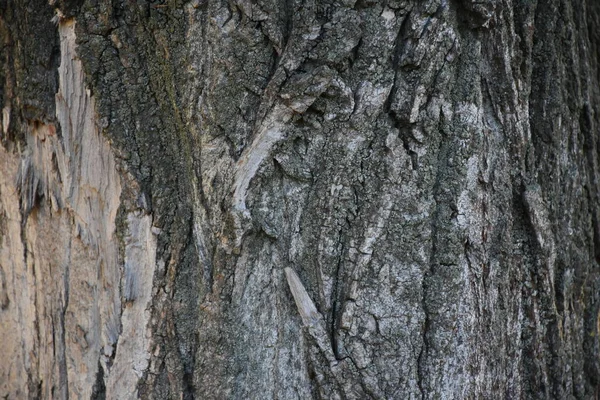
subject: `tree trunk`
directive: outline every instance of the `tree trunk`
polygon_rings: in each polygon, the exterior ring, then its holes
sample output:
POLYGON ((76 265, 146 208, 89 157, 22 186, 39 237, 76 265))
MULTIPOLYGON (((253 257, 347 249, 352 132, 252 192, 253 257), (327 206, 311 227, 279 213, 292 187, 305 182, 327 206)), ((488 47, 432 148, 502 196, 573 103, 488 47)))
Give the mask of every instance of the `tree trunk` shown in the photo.
POLYGON ((0 236, 0 395, 10 399, 170 399, 385 399, 597 399, 600 392, 600 67, 600 3, 595 0, 325 0, 49 0, 0 0, 1 63, 0 236))

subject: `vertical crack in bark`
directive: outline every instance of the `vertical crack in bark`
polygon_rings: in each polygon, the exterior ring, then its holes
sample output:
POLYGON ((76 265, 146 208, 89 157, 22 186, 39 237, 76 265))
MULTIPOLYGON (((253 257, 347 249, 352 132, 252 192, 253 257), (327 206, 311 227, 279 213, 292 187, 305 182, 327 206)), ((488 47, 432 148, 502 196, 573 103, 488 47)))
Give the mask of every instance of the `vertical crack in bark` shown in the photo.
POLYGON ((92 391, 91 400, 105 400, 106 396, 106 387, 104 381, 104 371, 101 363, 99 360, 98 365, 98 369, 96 375, 96 381, 93 387, 92 391))
POLYGON ((396 37, 394 45, 394 50, 392 62, 392 68, 394 71, 394 77, 392 87, 384 104, 383 108, 386 113, 390 113, 392 103, 397 91, 397 80, 399 68, 400 59, 402 55, 405 44, 405 36, 407 32, 408 27, 411 16, 412 10, 404 16, 396 37))
POLYGON ((422 301, 422 305, 425 316, 422 331, 422 343, 420 351, 418 355, 417 364, 417 385, 421 394, 421 398, 424 399, 427 397, 427 392, 424 386, 424 382, 426 375, 425 364, 427 360, 428 342, 428 335, 430 324, 430 318, 425 299, 426 288, 425 279, 426 279, 424 275, 422 283, 422 289, 424 294, 422 301))
POLYGON ((329 329, 332 350, 334 355, 337 360, 343 358, 339 353, 339 338, 337 332, 342 311, 343 303, 341 289, 342 291, 342 284, 340 283, 344 258, 345 244, 340 234, 340 254, 336 268, 335 273, 332 290, 331 291, 331 319, 329 329))
POLYGON ((438 155, 436 160, 435 181, 432 189, 432 193, 435 203, 435 210, 432 216, 430 232, 431 246, 428 265, 428 269, 422 273, 421 288, 422 293, 421 302, 421 306, 424 314, 424 318, 421 335, 422 343, 417 362, 417 385, 420 391, 422 399, 428 398, 429 394, 429 387, 426 381, 429 372, 427 366, 430 345, 429 340, 431 325, 431 311, 428 304, 430 295, 429 281, 435 272, 435 265, 437 262, 438 240, 438 227, 440 215, 440 203, 439 195, 442 183, 442 163, 445 158, 444 144, 442 143, 438 148, 438 155))
POLYGON ((515 217, 514 235, 517 241, 515 246, 519 251, 519 261, 524 268, 524 281, 521 287, 523 309, 526 322, 522 328, 522 347, 525 354, 522 372, 525 378, 525 391, 531 396, 538 397, 542 396, 546 397, 550 396, 548 368, 545 352, 545 344, 543 338, 546 334, 543 320, 545 311, 540 301, 544 287, 537 277, 539 249, 536 249, 537 240, 534 228, 531 223, 523 193, 516 184, 514 196, 513 210, 515 217))
POLYGON ((439 146, 435 178, 435 183, 432 190, 436 205, 435 212, 432 217, 431 226, 431 246, 428 266, 428 270, 423 272, 421 283, 422 296, 421 301, 421 305, 424 315, 424 320, 421 333, 422 343, 417 362, 417 385, 421 393, 422 399, 428 398, 429 394, 429 388, 425 381, 428 375, 427 367, 429 347, 430 347, 429 338, 431 323, 431 313, 428 305, 429 297, 429 286, 428 281, 435 272, 436 255, 437 251, 439 213, 440 215, 438 195, 441 184, 441 165, 444 153, 439 146))
POLYGON ((411 16, 413 11, 411 9, 403 18, 395 40, 393 57, 392 62, 392 67, 394 71, 394 77, 392 86, 386 99, 383 106, 383 110, 388 114, 393 122, 395 128, 397 129, 405 151, 411 158, 411 162, 413 170, 418 170, 418 154, 410 148, 407 130, 410 128, 410 125, 400 118, 395 111, 391 110, 392 104, 397 94, 398 76, 401 69, 400 64, 406 44, 407 37, 411 16))

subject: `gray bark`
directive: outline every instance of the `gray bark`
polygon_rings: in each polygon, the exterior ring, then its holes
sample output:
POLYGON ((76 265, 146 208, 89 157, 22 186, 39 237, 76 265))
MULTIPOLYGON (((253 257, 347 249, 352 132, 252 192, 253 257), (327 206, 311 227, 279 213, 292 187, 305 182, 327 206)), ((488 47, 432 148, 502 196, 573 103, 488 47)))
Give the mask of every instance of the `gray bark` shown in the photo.
POLYGON ((2 112, 0 159, 0 338, 0 394, 6 398, 178 399, 263 398, 405 399, 521 398, 594 399, 600 395, 600 150, 600 4, 594 0, 388 0, 384 1, 244 0, 49 0, 7 0, 0 2, 0 92, 2 112))

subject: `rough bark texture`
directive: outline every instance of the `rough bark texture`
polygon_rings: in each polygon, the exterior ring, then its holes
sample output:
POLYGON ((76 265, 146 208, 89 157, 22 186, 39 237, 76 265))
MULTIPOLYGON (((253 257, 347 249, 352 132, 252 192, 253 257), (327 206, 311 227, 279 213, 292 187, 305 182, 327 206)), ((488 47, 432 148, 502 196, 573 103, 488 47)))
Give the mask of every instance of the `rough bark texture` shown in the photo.
POLYGON ((0 338, 0 395, 9 398, 175 399, 262 398, 432 398, 558 398, 595 399, 600 393, 600 145, 600 3, 594 0, 382 0, 190 0, 10 0, 0 2, 0 96, 2 111, 0 158, 0 338))

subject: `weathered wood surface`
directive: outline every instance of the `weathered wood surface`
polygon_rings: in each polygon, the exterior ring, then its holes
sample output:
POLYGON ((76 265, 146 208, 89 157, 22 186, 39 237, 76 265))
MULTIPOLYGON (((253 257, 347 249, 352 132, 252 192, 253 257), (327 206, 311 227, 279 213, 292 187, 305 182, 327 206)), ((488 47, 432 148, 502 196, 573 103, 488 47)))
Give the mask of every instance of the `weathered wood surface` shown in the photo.
POLYGON ((449 398, 597 398, 600 390, 600 235, 599 214, 600 2, 563 0, 289 1, 270 0, 130 2, 99 0, 16 0, 0 3, 2 129, 0 152, 0 353, 0 395, 10 398, 200 398, 449 398))

